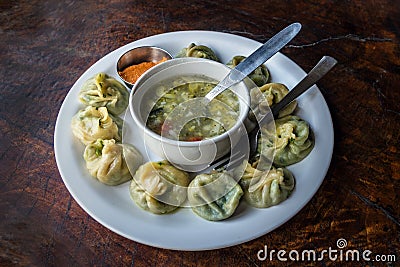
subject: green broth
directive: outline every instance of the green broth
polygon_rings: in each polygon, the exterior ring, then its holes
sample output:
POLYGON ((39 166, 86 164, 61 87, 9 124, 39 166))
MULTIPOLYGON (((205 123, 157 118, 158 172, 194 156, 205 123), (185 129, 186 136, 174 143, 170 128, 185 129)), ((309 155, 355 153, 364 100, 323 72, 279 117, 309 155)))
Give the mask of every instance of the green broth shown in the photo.
POLYGON ((216 86, 216 83, 210 82, 195 81, 181 84, 167 91, 156 101, 150 113, 146 124, 152 131, 165 137, 182 141, 198 141, 216 136, 225 132, 235 124, 239 115, 239 104, 237 96, 230 90, 226 90, 218 96, 207 105, 207 116, 202 116, 187 120, 188 114, 184 112, 178 113, 174 119, 178 122, 188 121, 184 125, 180 125, 179 133, 176 136, 170 133, 171 129, 166 120, 169 114, 182 103, 204 96, 212 89, 216 86))

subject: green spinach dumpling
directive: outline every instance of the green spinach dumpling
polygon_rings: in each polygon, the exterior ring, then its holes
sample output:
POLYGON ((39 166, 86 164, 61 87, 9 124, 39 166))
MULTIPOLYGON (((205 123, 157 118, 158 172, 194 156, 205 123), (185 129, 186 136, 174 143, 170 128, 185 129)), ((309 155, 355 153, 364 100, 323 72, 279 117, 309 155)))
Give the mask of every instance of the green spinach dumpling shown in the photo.
POLYGON ((95 107, 89 106, 84 109, 80 110, 72 119, 71 124, 72 131, 75 137, 77 137, 83 144, 87 145, 99 139, 114 139, 117 141, 121 141, 121 137, 123 121, 120 117, 115 117, 108 112, 107 108, 103 107, 95 107))
POLYGON ((286 168, 277 168, 273 167, 269 170, 261 171, 255 168, 248 163, 240 181, 240 184, 244 192, 244 197, 247 203, 252 206, 258 208, 266 208, 278 204, 287 199, 295 187, 295 183, 293 175, 286 168))
POLYGON ((114 78, 104 73, 98 73, 98 74, 85 82, 80 91, 79 96, 79 100, 83 103, 88 106, 101 107, 107 107, 109 112, 115 115, 119 115, 126 109, 128 105, 129 93, 125 86, 118 81, 114 78))
MULTIPOLYGON (((280 102, 289 92, 288 88, 284 84, 278 83, 268 83, 258 88, 253 88, 250 92, 251 102, 251 106, 259 110, 263 114, 268 111, 268 107, 270 107, 280 102)), ((279 118, 289 115, 293 113, 297 106, 297 102, 298 101, 294 100, 279 112, 279 118)))
POLYGON ((262 128, 262 134, 258 144, 258 152, 262 155, 270 156, 272 150, 275 148, 274 165, 282 167, 296 163, 302 160, 310 153, 314 146, 314 140, 311 129, 308 123, 297 116, 289 115, 275 121, 275 125, 276 129, 275 136, 262 128))
POLYGON ((213 221, 217 221, 225 219, 231 216, 236 209, 238 205, 243 192, 238 183, 226 172, 216 172, 209 174, 201 174, 196 176, 189 185, 188 192, 188 199, 193 211, 199 216, 207 220, 213 221))
MULTIPOLYGON (((269 81, 269 76, 270 78, 269 72, 266 66, 262 64, 262 65, 258 67, 252 72, 247 76, 258 86, 261 86, 265 84, 269 81)), ((243 56, 234 56, 226 65, 231 68, 235 67, 245 59, 247 58, 243 56)))
POLYGON ((197 45, 193 43, 191 43, 188 47, 184 48, 175 56, 176 58, 189 57, 203 58, 213 60, 219 62, 218 58, 212 49, 206 46, 202 45, 197 45))
POLYGON ((149 162, 140 166, 133 177, 129 189, 131 197, 139 207, 147 211, 157 214, 163 214, 171 212, 179 207, 186 199, 187 187, 189 183, 189 177, 188 173, 178 169, 170 164, 168 161, 162 161, 158 162, 149 162))
POLYGON ((101 182, 108 185, 118 185, 128 181, 132 178, 131 172, 135 172, 138 167, 142 164, 143 158, 140 152, 134 147, 128 144, 116 144, 114 139, 106 140, 98 139, 97 141, 86 146, 84 153, 84 158, 86 162, 86 166, 92 176, 96 178, 101 182))

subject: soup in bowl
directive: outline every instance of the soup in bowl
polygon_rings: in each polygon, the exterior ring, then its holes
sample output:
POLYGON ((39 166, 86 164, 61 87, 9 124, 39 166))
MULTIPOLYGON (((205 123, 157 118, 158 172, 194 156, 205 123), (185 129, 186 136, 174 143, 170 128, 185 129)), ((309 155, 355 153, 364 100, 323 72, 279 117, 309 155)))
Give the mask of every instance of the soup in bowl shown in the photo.
POLYGON ((195 58, 182 58, 169 60, 154 67, 140 78, 132 90, 129 103, 131 114, 140 131, 146 146, 157 155, 188 171, 196 171, 205 167, 213 161, 228 153, 239 140, 242 135, 246 134, 245 122, 249 109, 249 92, 245 83, 241 82, 224 91, 210 102, 204 96, 221 80, 229 73, 230 69, 223 64, 210 60, 195 58))

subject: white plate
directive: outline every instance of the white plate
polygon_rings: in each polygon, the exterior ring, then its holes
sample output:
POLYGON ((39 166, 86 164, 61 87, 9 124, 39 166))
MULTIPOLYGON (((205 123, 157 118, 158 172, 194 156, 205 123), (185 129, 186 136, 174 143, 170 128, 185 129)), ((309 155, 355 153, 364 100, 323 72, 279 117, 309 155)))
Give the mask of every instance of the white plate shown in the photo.
MULTIPOLYGON (((86 169, 82 154, 85 147, 74 139, 70 127, 71 118, 82 106, 77 99, 80 88, 85 81, 99 72, 105 72, 117 78, 116 61, 127 50, 137 46, 148 45, 160 46, 174 55, 182 48, 193 42, 211 47, 225 64, 235 55, 248 55, 262 44, 258 42, 239 36, 224 33, 204 31, 184 31, 167 33, 149 37, 128 44, 110 53, 91 66, 75 83, 64 100, 58 115, 55 130, 54 145, 57 164, 63 180, 70 193, 84 210, 104 226, 125 237, 138 242, 157 247, 180 250, 204 250, 220 248, 239 244, 259 237, 275 229, 293 217, 311 199, 324 179, 329 166, 333 150, 333 128, 330 112, 324 99, 316 85, 298 99, 299 106, 297 114, 309 122, 315 134, 316 144, 310 155, 299 163, 289 167, 296 179, 296 188, 290 197, 280 205, 265 209, 257 209, 249 207, 242 201, 234 216, 222 222, 209 222, 195 215, 190 209, 184 208, 167 215, 154 215, 138 208, 130 198, 128 190, 128 183, 114 187, 104 185, 91 177, 86 169)), ((285 83, 290 89, 306 74, 299 66, 279 52, 265 63, 271 72, 272 81, 285 83)), ((130 131, 125 136, 125 141, 133 144, 139 148, 147 160, 159 160, 146 152, 133 120, 127 111, 126 122, 130 131)))

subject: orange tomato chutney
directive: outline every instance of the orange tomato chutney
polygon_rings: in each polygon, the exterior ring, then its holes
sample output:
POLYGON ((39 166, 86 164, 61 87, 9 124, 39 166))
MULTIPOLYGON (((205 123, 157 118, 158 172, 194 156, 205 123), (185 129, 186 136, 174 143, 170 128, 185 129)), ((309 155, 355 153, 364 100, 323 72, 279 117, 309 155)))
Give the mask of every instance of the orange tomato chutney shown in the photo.
POLYGON ((127 67, 121 71, 118 72, 121 77, 126 81, 132 84, 134 84, 143 73, 152 67, 158 64, 167 60, 167 59, 168 58, 164 57, 159 61, 155 62, 143 62, 139 64, 133 65, 127 67))

